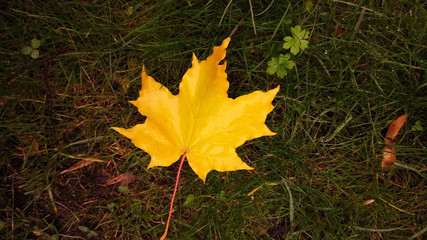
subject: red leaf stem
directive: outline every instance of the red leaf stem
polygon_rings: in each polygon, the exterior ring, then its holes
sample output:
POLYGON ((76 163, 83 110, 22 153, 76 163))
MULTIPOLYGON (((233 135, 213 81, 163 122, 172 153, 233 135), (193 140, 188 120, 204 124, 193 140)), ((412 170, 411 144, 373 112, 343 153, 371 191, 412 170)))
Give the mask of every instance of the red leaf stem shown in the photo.
POLYGON ((179 167, 177 175, 176 180, 175 186, 171 201, 170 209, 168 218, 165 231, 163 235, 161 236, 160 240, 164 240, 166 238, 168 231, 170 221, 173 209, 173 206, 174 200, 177 190, 180 174, 184 160, 185 160, 186 153, 184 151, 184 153, 181 158, 179 167))

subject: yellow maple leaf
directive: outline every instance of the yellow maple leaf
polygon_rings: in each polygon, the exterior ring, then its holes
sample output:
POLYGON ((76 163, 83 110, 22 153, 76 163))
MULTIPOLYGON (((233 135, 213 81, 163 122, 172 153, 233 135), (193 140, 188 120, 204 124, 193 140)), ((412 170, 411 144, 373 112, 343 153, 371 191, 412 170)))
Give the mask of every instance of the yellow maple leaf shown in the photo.
POLYGON ((226 38, 220 46, 214 47, 212 55, 203 61, 199 61, 193 53, 192 67, 185 73, 179 87, 179 95, 174 95, 165 87, 151 77, 147 75, 144 68, 142 72, 142 87, 139 93, 139 98, 135 101, 131 101, 138 109, 141 114, 147 116, 146 121, 129 129, 113 127, 114 130, 131 139, 134 145, 150 154, 151 160, 148 168, 159 166, 168 166, 178 160, 184 153, 190 166, 204 182, 210 170, 229 171, 252 168, 242 161, 236 153, 235 149, 246 141, 263 136, 276 135, 265 124, 266 116, 273 110, 272 101, 279 90, 279 86, 267 92, 258 91, 233 99, 228 97, 229 82, 227 81, 226 64, 219 64, 225 57, 230 38, 226 38))

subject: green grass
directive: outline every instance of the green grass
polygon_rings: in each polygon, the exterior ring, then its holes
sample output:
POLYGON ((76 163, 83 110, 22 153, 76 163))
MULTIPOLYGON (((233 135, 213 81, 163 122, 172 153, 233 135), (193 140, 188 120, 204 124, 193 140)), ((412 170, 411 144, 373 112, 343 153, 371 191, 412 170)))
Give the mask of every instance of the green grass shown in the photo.
POLYGON ((427 164, 427 101, 426 92, 427 46, 426 5, 417 0, 387 1, 313 1, 313 10, 307 11, 303 1, 250 1, 74 1, 58 3, 54 1, 5 1, 0 4, 1 39, 0 74, 1 84, 0 137, 0 236, 6 239, 86 239, 88 233, 81 230, 83 226, 96 233, 95 239, 157 239, 163 234, 178 165, 147 170, 149 156, 132 145, 130 141, 109 128, 113 126, 130 127, 145 120, 128 101, 136 99, 139 91, 141 66, 145 65, 149 74, 177 94, 182 75, 190 66, 193 51, 199 59, 207 58, 214 46, 233 33, 227 52, 229 95, 233 97, 282 85, 274 102, 275 108, 265 123, 278 135, 252 140, 237 149, 238 154, 256 170, 222 173, 210 172, 205 184, 184 164, 168 239, 421 239, 426 236, 427 192, 425 188, 427 164), (283 80, 266 74, 267 61, 282 52, 283 37, 290 35, 290 27, 298 24, 310 31, 310 47, 296 57, 296 66, 283 80), (397 138, 397 164, 389 172, 380 169, 385 133, 390 122, 405 113, 410 115, 397 138), (135 174, 135 180, 122 192, 117 185, 103 186, 108 180, 125 173, 135 174), (63 175, 57 174, 86 156, 106 160, 63 175), (21 53, 22 48, 30 45, 33 38, 41 39, 40 58, 34 59, 21 53), (345 29, 342 35, 334 34, 339 24, 345 29), (422 130, 412 129, 417 121, 421 122, 422 130), (134 7, 131 15, 126 14, 127 7, 134 7), (184 204, 189 196, 194 196, 194 201, 184 204), (376 201, 368 205, 363 202, 371 199, 376 201))

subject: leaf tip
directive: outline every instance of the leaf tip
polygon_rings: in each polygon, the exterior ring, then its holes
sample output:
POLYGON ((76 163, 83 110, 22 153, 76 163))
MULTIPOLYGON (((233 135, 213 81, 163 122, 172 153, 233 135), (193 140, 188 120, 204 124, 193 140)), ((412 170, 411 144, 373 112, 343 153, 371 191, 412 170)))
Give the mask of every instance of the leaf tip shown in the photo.
POLYGON ((119 132, 123 129, 122 128, 118 127, 110 127, 110 129, 112 129, 118 132, 119 132))
POLYGON ((148 77, 148 73, 147 75, 145 66, 142 66, 141 77, 143 79, 148 77))
POLYGON ((275 95, 277 94, 280 89, 280 85, 279 85, 275 88, 268 91, 275 95))
POLYGON ((216 46, 213 48, 213 52, 207 59, 209 62, 209 59, 217 64, 225 58, 226 54, 226 49, 228 46, 231 39, 229 36, 228 38, 224 39, 221 45, 220 46, 216 46))
POLYGON ((224 39, 221 45, 221 47, 225 49, 226 48, 228 47, 229 43, 231 40, 231 38, 230 37, 226 37, 228 38, 224 39))
POLYGON ((151 160, 149 164, 147 167, 147 169, 149 169, 155 167, 155 166, 151 160))
POLYGON ((195 66, 200 62, 198 60, 197 57, 193 51, 192 56, 192 65, 195 66))

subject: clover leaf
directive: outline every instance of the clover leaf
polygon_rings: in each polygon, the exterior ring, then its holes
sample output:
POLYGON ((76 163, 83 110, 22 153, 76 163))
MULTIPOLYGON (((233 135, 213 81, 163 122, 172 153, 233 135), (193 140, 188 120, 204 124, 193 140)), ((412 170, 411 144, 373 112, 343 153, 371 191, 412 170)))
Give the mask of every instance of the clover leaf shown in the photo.
POLYGON ((41 43, 41 41, 35 38, 31 40, 31 47, 34 49, 36 49, 40 47, 41 43))
POLYGON ((31 46, 24 46, 21 50, 21 52, 25 55, 30 55, 33 59, 37 59, 39 57, 40 53, 38 49, 41 45, 42 42, 39 40, 35 38, 31 40, 31 46))
POLYGON ((270 61, 267 62, 268 67, 266 71, 267 73, 271 75, 276 74, 277 77, 282 78, 286 75, 287 75, 287 69, 291 69, 295 66, 295 62, 291 60, 290 59, 291 55, 289 53, 285 55, 281 54, 280 53, 279 57, 272 57, 270 61))
POLYGON ((285 43, 283 44, 283 48, 286 49, 290 49, 290 52, 294 55, 298 54, 301 51, 307 48, 308 48, 308 44, 309 42, 305 39, 308 39, 309 35, 309 33, 306 29, 302 30, 300 25, 296 25, 295 27, 291 28, 292 37, 288 36, 284 38, 285 43))
POLYGON ((415 122, 415 125, 413 125, 412 130, 413 131, 422 131, 423 129, 422 124, 421 126, 421 121, 419 120, 415 122))
POLYGON ((30 55, 33 50, 33 48, 29 46, 26 46, 21 49, 21 50, 24 55, 30 55))

